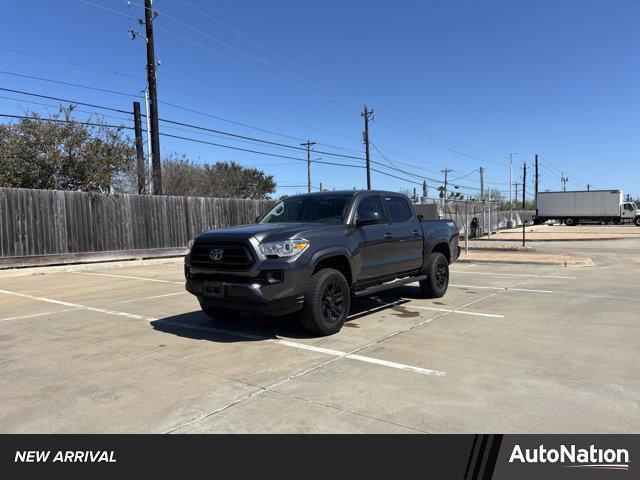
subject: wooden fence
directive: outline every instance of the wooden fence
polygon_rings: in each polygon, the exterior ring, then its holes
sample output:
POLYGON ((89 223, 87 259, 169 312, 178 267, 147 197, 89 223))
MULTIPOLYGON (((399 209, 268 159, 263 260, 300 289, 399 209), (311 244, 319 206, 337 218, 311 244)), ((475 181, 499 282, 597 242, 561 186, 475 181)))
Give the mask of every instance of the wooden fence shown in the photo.
POLYGON ((253 222, 256 216, 264 213, 273 205, 274 201, 258 200, 132 195, 95 194, 83 192, 0 188, 0 257, 19 257, 43 255, 122 251, 178 247, 184 247, 190 238, 211 229, 253 222))

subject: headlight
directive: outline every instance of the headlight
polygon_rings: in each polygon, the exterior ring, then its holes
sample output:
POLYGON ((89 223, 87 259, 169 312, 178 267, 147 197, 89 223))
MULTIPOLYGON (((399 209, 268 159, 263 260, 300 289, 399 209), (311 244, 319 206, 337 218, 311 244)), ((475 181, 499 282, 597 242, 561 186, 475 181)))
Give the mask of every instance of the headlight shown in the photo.
POLYGON ((187 244, 188 251, 191 252, 192 248, 194 244, 194 239, 190 239, 187 244))
POLYGON ((298 255, 309 246, 309 242, 304 239, 296 239, 292 240, 288 240, 277 242, 260 243, 260 250, 264 255, 269 256, 288 257, 298 255))

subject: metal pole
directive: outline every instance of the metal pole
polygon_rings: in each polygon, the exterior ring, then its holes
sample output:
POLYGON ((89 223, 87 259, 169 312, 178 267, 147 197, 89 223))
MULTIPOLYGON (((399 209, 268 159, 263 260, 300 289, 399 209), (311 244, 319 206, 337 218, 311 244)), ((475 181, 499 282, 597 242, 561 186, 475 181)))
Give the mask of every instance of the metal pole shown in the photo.
POLYGON ((144 93, 146 113, 146 125, 147 147, 147 158, 148 164, 149 182, 148 193, 152 194, 153 188, 153 177, 151 173, 152 171, 152 159, 151 138, 150 129, 149 98, 148 93, 145 89, 144 93))
POLYGON ((487 223, 486 222, 486 200, 483 199, 482 201, 483 211, 483 230, 486 230, 487 223))
POLYGON ((526 197, 525 195, 526 187, 526 159, 523 164, 523 171, 522 194, 522 203, 523 209, 522 228, 523 226, 522 235, 522 245, 525 246, 526 240, 525 238, 526 234, 526 230, 525 225, 526 223, 524 217, 524 213, 526 197))
POLYGON ((468 254, 469 232, 469 227, 468 212, 467 203, 466 200, 464 204, 465 210, 465 254, 468 254))
POLYGON ((138 190, 138 194, 143 194, 145 191, 145 179, 144 154, 141 123, 140 103, 134 100, 133 104, 134 126, 136 155, 137 163, 136 163, 138 190))
POLYGON ((491 220, 492 222, 491 213, 491 199, 489 199, 489 233, 488 235, 490 238, 491 234, 491 220))

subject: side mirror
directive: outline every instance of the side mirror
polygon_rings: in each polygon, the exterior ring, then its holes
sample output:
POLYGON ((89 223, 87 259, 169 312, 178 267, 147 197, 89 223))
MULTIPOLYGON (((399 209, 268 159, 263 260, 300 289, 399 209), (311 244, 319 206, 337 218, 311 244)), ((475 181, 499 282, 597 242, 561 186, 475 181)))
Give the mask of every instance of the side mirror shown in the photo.
POLYGON ((364 227, 362 226, 381 224, 382 222, 382 216, 379 212, 374 212, 369 215, 365 216, 361 216, 357 218, 356 223, 356 227, 364 227))
POLYGON ((258 215, 255 219, 255 223, 259 223, 260 221, 263 217, 262 215, 258 215))

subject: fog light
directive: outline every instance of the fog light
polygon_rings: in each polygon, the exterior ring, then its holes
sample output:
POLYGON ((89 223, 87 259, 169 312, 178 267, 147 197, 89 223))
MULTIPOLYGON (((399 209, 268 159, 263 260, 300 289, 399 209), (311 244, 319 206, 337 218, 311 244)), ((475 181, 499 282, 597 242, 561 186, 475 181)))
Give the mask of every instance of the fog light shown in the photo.
POLYGON ((282 270, 271 270, 273 271, 268 271, 266 274, 266 279, 268 283, 272 284, 282 282, 284 278, 284 275, 282 270))

